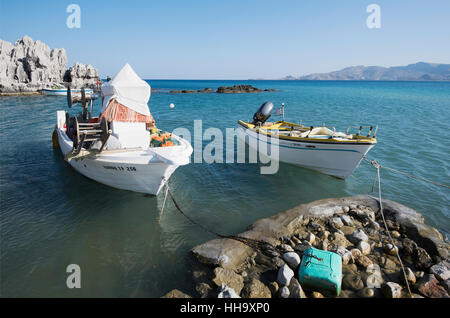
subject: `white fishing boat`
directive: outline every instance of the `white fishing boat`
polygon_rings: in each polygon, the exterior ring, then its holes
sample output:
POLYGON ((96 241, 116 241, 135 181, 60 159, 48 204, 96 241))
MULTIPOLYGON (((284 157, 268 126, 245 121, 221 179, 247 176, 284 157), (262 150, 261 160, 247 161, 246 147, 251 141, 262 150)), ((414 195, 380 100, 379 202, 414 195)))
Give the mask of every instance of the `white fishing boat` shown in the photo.
MULTIPOLYGON (((54 96, 67 96, 67 88, 60 86, 54 86, 50 88, 46 88, 42 89, 42 91, 45 95, 54 96)), ((90 89, 85 89, 85 93, 90 94, 92 94, 94 90, 90 89)), ((72 89, 71 91, 74 93, 81 93, 81 89, 72 89)))
POLYGON ((138 77, 127 63, 113 80, 102 86, 102 109, 99 117, 92 117, 92 107, 94 96, 88 98, 83 89, 80 95, 74 96, 68 89, 68 98, 69 108, 74 103, 81 103, 84 111, 77 116, 71 116, 64 110, 57 111, 57 122, 54 135, 54 145, 58 144, 65 159, 76 171, 89 178, 101 183, 115 188, 156 195, 177 168, 190 162, 190 156, 193 150, 189 142, 178 136, 157 129, 148 107, 151 89, 147 83, 138 77), (89 101, 91 109, 89 113, 89 101))
MULTIPOLYGON (((363 158, 376 144, 376 135, 377 127, 369 126, 359 126, 358 132, 350 135, 349 130, 356 127, 349 127, 346 132, 338 132, 325 126, 315 127, 291 123, 284 120, 270 123, 266 122, 274 108, 272 103, 266 101, 254 115, 252 123, 239 120, 238 125, 239 136, 251 147, 257 150, 264 149, 265 154, 271 143, 278 145, 278 161, 299 166, 344 179, 351 175, 358 166, 363 158), (368 129, 368 133, 364 136, 362 133, 363 129, 368 129)), ((277 159, 272 155, 268 154, 273 159, 277 159)), ((284 105, 282 110, 284 118, 284 105)))

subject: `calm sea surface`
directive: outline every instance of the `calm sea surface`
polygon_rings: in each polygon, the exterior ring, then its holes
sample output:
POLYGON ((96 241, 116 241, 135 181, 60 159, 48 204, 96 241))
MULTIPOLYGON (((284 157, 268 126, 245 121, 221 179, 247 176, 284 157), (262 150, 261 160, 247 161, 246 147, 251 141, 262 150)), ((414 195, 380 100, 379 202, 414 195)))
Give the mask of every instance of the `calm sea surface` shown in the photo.
MULTIPOLYGON (((0 159, 1 229, 0 278, 1 296, 106 297, 160 297, 175 287, 188 292, 192 287, 189 250, 194 246, 214 238, 182 217, 171 202, 167 203, 164 213, 159 221, 164 194, 155 197, 109 188, 88 179, 75 172, 52 147, 51 136, 58 109, 66 109, 65 97, 0 97, 0 159), (81 289, 71 290, 66 287, 66 266, 77 263, 81 268, 81 289)), ((368 155, 385 165, 445 184, 450 184, 449 135, 450 111, 450 83, 414 82, 323 82, 277 81, 170 81, 150 80, 151 87, 160 89, 162 93, 153 93, 149 105, 158 127, 170 131, 178 127, 187 127, 193 134, 194 120, 202 119, 203 128, 216 127, 222 130, 236 127, 238 119, 248 120, 264 101, 273 101, 277 108, 283 101, 286 105, 286 120, 312 125, 326 124, 344 130, 351 125, 370 124, 379 125, 378 143, 368 155), (241 83, 250 84, 260 88, 275 88, 281 91, 252 94, 167 94, 167 90, 213 88, 241 83), (169 108, 170 103, 176 104, 174 109, 169 108)), ((210 164, 202 163, 180 167, 169 180, 177 200, 185 211, 199 222, 221 233, 230 234, 240 233, 255 220, 275 214, 302 203, 324 198, 370 193, 376 170, 365 162, 345 181, 282 163, 277 175, 259 175, 259 164, 210 164)), ((450 190, 382 170, 382 197, 398 201, 414 208, 424 215, 426 222, 450 237, 450 190)))

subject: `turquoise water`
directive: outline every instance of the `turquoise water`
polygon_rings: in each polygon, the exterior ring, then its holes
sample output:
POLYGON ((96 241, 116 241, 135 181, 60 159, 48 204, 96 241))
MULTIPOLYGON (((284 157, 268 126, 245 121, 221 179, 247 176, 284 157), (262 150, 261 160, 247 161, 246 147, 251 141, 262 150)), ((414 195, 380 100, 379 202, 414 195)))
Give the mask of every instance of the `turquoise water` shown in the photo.
MULTIPOLYGON (((214 237, 182 218, 170 201, 160 219, 163 193, 155 197, 109 188, 81 176, 66 164, 58 151, 52 150, 51 137, 56 117, 56 110, 65 109, 65 97, 0 97, 0 155, 1 231, 1 296, 76 297, 159 297, 175 287, 190 292, 192 288, 189 249, 214 237), (66 287, 66 266, 77 263, 81 268, 81 289, 71 290, 66 287)), ((203 127, 234 128, 238 119, 248 120, 264 101, 269 100, 276 104, 286 103, 286 119, 310 125, 328 124, 344 131, 349 125, 374 124, 379 125, 378 144, 368 155, 387 166, 450 185, 449 137, 448 132, 450 117, 450 83, 414 82, 318 82, 288 81, 158 81, 149 81, 153 88, 159 88, 162 92, 151 94, 150 107, 159 127, 168 130, 183 126, 193 131, 193 120, 202 119, 203 127), (170 94, 164 92, 173 89, 198 89, 239 83, 250 84, 260 88, 275 88, 281 91, 250 94, 170 94), (169 108, 170 103, 176 104, 174 109, 169 108)), ((316 199, 370 193, 375 173, 373 168, 364 162, 346 182, 297 167, 281 164, 277 175, 260 175, 258 164, 203 164, 180 167, 169 180, 177 200, 186 212, 201 223, 219 232, 233 234, 241 232, 254 221, 316 199)), ((450 190, 382 170, 383 197, 401 202, 416 209, 423 214, 427 222, 450 236, 450 190)))

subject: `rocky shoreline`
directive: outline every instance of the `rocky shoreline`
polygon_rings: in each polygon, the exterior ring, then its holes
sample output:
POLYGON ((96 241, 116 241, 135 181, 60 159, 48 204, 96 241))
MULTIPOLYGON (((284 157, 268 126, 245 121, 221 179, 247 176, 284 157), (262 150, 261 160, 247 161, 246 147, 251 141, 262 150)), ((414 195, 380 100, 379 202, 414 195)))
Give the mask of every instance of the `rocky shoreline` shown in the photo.
POLYGON ((449 298, 450 278, 450 244, 438 230, 425 224, 423 216, 413 209, 389 200, 383 200, 383 208, 387 225, 396 245, 391 244, 383 223, 377 199, 369 196, 355 196, 332 199, 324 199, 301 205, 268 218, 257 221, 250 226, 247 231, 237 236, 270 243, 266 248, 256 249, 232 239, 215 239, 195 247, 191 251, 198 264, 192 271, 196 294, 190 296, 178 290, 171 291, 165 297, 198 297, 287 298, 326 297, 321 291, 308 289, 301 285, 298 278, 298 270, 303 252, 311 246, 320 249, 334 252, 342 256, 342 290, 338 298, 396 298, 409 297, 403 273, 395 251, 398 250, 405 268, 406 276, 414 298, 449 298))
POLYGON ((43 88, 51 87, 55 85, 76 88, 86 87, 91 88, 96 88, 99 77, 98 71, 91 65, 85 65, 77 62, 72 66, 67 69, 67 57, 65 49, 52 49, 47 45, 39 40, 33 41, 29 36, 25 36, 21 39, 17 40, 14 44, 0 39, 0 96, 40 95, 43 88))

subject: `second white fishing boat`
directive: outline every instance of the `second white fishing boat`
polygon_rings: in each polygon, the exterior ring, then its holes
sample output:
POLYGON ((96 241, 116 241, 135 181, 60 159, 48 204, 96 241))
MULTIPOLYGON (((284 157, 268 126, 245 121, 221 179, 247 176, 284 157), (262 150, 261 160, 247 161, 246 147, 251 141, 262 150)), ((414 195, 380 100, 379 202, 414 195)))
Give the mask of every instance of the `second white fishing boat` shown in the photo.
POLYGON ((73 96, 69 88, 68 93, 69 108, 75 102, 81 103, 84 111, 77 116, 70 116, 67 112, 62 110, 57 112, 57 122, 54 134, 54 146, 59 146, 67 162, 77 171, 87 177, 96 181, 115 188, 156 195, 177 168, 190 162, 190 156, 193 150, 189 142, 178 136, 157 129, 147 104, 151 93, 151 88, 145 81, 141 80, 128 64, 112 80, 102 86, 102 109, 99 117, 92 117, 92 107, 94 96, 87 96, 83 90, 80 95, 73 96))
MULTIPOLYGON (((350 134, 348 128, 346 132, 337 132, 325 126, 314 127, 291 123, 284 120, 270 123, 266 122, 271 115, 273 104, 266 101, 254 115, 252 123, 239 120, 239 136, 251 147, 259 151, 262 144, 264 151, 272 142, 278 146, 278 156, 275 160, 292 164, 344 179, 351 175, 364 157, 376 144, 376 135, 377 127, 370 126, 366 127, 360 126, 357 134, 350 134), (368 133, 364 136, 361 131, 368 127, 368 133)), ((280 110, 284 117, 284 105, 280 110)))

